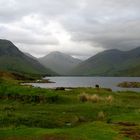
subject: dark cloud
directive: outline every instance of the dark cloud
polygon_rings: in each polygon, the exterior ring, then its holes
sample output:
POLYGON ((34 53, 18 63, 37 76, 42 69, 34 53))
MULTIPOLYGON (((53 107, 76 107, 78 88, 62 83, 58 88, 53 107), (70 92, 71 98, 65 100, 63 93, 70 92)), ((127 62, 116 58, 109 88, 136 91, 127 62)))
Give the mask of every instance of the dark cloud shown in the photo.
POLYGON ((35 55, 38 56, 44 55, 52 51, 60 51, 68 53, 76 57, 82 58, 86 58, 96 53, 105 49, 109 49, 116 48, 126 50, 140 46, 140 9, 140 1, 138 0, 101 0, 50 0, 52 1, 46 0, 0 0, 0 38, 5 38, 9 39, 19 46, 21 50, 30 52, 35 55))
POLYGON ((89 26, 91 28, 90 32, 88 27, 87 26, 87 30, 83 28, 80 28, 82 29, 78 31, 80 32, 73 33, 73 40, 76 41, 85 41, 90 42, 94 47, 96 43, 98 44, 97 47, 100 46, 107 49, 116 48, 125 50, 129 49, 134 48, 140 45, 140 26, 137 26, 140 24, 140 20, 136 20, 138 21, 130 21, 119 23, 111 23, 113 24, 108 23, 103 25, 99 24, 97 26, 93 26, 93 28, 92 28, 89 26))

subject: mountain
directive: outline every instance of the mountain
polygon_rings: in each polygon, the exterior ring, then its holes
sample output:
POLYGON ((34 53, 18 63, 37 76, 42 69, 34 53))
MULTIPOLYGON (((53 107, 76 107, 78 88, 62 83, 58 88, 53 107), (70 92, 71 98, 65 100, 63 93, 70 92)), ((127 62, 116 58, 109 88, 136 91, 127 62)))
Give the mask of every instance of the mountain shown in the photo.
POLYGON ((37 60, 38 59, 30 54, 31 53, 24 52, 25 55, 33 59, 37 60))
POLYGON ((0 71, 9 71, 13 72, 29 74, 36 75, 51 75, 55 73, 50 70, 51 69, 46 68, 42 65, 36 60, 29 57, 22 52, 11 42, 7 40, 4 40, 0 39, 0 71))
POLYGON ((130 68, 120 71, 117 72, 119 73, 115 75, 118 76, 116 75, 120 76, 127 76, 138 77, 136 76, 140 77, 140 65, 138 65, 138 66, 130 68))
POLYGON ((70 72, 72 76, 73 75, 84 75, 101 76, 140 76, 140 47, 139 47, 129 51, 121 51, 116 49, 108 50, 102 52, 88 59, 81 63, 70 72))
POLYGON ((44 57, 40 58, 39 61, 39 62, 45 66, 46 66, 51 69, 55 72, 61 75, 67 75, 67 73, 81 62, 81 60, 74 58, 72 56, 59 52, 53 52, 49 54, 44 57))

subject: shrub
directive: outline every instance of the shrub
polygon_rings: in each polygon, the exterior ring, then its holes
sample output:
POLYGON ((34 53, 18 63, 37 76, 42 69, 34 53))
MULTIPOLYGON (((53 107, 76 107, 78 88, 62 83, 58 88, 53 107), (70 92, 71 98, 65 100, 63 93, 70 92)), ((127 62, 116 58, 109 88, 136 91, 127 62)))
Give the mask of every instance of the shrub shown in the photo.
POLYGON ((85 93, 82 93, 82 95, 81 93, 79 97, 81 102, 85 102, 89 101, 93 103, 96 103, 102 99, 97 95, 96 94, 92 95, 89 95, 85 93))
POLYGON ((96 95, 89 96, 89 101, 90 101, 94 103, 98 102, 100 99, 100 97, 99 96, 95 94, 96 95))
POLYGON ((59 95, 52 95, 54 96, 46 97, 47 104, 48 103, 57 103, 59 99, 59 95))
POLYGON ((97 119, 100 120, 104 120, 105 119, 105 115, 103 111, 100 111, 97 116, 97 119))
POLYGON ((81 102, 85 102, 89 100, 89 95, 85 93, 82 93, 82 95, 81 93, 79 97, 81 102))
POLYGON ((106 97, 106 101, 109 103, 112 103, 114 99, 113 96, 109 95, 110 96, 106 97))

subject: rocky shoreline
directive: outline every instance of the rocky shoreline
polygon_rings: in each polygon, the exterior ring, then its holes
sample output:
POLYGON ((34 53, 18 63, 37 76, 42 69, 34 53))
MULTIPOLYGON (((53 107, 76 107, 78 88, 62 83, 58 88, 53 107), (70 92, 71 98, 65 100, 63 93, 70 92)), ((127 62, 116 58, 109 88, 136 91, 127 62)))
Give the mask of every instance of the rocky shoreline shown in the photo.
POLYGON ((123 82, 118 84, 118 87, 127 88, 140 88, 140 82, 131 82, 125 81, 123 82))

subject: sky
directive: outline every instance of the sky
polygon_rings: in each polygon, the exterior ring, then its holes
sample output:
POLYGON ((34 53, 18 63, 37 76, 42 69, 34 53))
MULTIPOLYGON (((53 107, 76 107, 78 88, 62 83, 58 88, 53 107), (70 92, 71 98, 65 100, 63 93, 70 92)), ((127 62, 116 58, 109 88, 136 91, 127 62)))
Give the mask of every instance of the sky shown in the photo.
POLYGON ((129 50, 140 46, 140 0, 0 0, 0 39, 6 39, 11 40, 18 48, 24 52, 27 52, 37 57, 41 57, 53 51, 59 51, 73 56, 82 59, 86 59, 91 56, 95 55, 97 53, 107 49, 112 49, 129 50))

